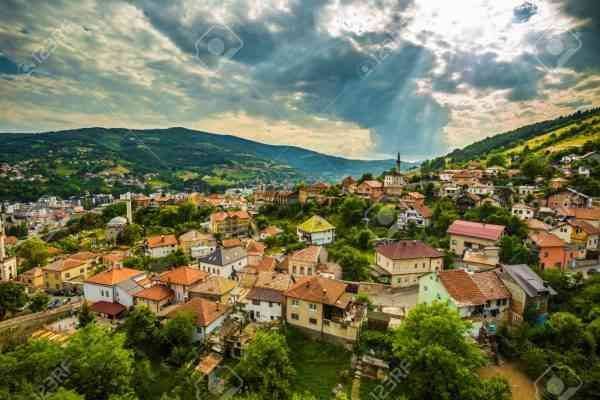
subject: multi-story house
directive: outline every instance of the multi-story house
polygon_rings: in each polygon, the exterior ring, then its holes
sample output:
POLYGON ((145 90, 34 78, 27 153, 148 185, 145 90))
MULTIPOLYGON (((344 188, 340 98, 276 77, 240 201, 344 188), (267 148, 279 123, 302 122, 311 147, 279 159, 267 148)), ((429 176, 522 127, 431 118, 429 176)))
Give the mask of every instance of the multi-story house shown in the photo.
POLYGON ((306 248, 298 250, 289 255, 283 262, 283 266, 286 267, 287 271, 290 275, 301 276, 306 276, 317 275, 319 265, 327 264, 328 256, 327 250, 324 247, 312 245, 306 248))
POLYGON ((284 294, 294 282, 293 278, 290 274, 286 274, 271 272, 262 272, 258 274, 257 281, 246 297, 245 302, 245 309, 252 320, 261 322, 280 321, 284 315, 285 301, 284 294))
POLYGON ((354 194, 357 188, 357 182, 351 176, 347 176, 349 177, 344 178, 341 183, 343 193, 344 192, 345 193, 354 194))
POLYGON ((173 253, 177 250, 178 242, 176 236, 171 234, 172 235, 160 235, 148 237, 145 242, 146 255, 152 258, 160 258, 165 257, 173 253))
POLYGON ((230 299, 232 299, 232 292, 237 286, 237 282, 227 278, 219 276, 211 276, 204 281, 192 287, 189 292, 190 298, 197 298, 197 297, 221 303, 230 303, 230 299))
POLYGON ((428 227, 431 221, 432 211, 426 205, 415 202, 401 202, 397 220, 397 226, 404 230, 411 222, 418 227, 428 227))
POLYGON ((397 242, 377 246, 376 251, 376 264, 385 280, 394 287, 403 287, 417 285, 419 279, 422 275, 431 272, 443 270, 443 254, 431 247, 421 241, 411 240, 402 240, 397 242))
POLYGON ((437 301, 449 304, 452 308, 456 309, 461 317, 473 321, 472 335, 477 337, 480 329, 484 322, 508 322, 510 306, 510 294, 498 276, 495 271, 474 272, 468 272, 462 269, 457 269, 430 273, 421 277, 419 281, 418 303, 430 304, 437 301))
POLYGON ((599 244, 600 228, 599 228, 584 220, 571 219, 559 224, 550 231, 553 234, 557 236, 565 242, 574 244, 580 248, 592 251, 598 250, 599 244))
POLYGON ((347 345, 356 342, 359 336, 362 325, 366 317, 366 305, 355 301, 355 294, 351 293, 348 285, 340 281, 328 279, 317 276, 299 278, 285 293, 286 324, 287 323, 307 333, 317 337, 343 343, 347 345))
POLYGON ((573 266, 576 258, 576 249, 567 245, 566 243, 554 234, 545 232, 537 232, 533 233, 529 233, 527 241, 537 254, 538 254, 539 264, 542 270, 549 269, 556 269, 564 270, 565 268, 573 266))
POLYGON ((213 234, 218 234, 224 237, 248 236, 250 229, 251 218, 247 211, 222 211, 211 214, 210 219, 210 229, 213 234))
POLYGON ((203 342, 207 339, 210 334, 218 330, 222 325, 226 318, 231 312, 232 308, 230 305, 218 303, 201 298, 193 298, 187 302, 177 306, 167 314, 167 318, 173 318, 182 312, 191 313, 194 317, 196 328, 194 335, 194 341, 203 342))
POLYGON ((515 216, 521 220, 526 220, 534 218, 535 213, 535 209, 525 204, 517 203, 512 206, 511 213, 515 216))
POLYGON ((494 186, 492 185, 480 184, 482 183, 476 183, 478 184, 471 185, 467 188, 467 192, 470 193, 480 196, 485 196, 492 195, 494 192, 494 186))
POLYGON ((6 237, 2 218, 0 215, 0 281, 9 281, 15 279, 17 276, 17 262, 16 257, 8 257, 6 250, 6 237))
POLYGON ((93 275, 96 269, 100 264, 101 255, 89 252, 80 252, 55 261, 42 268, 44 275, 44 281, 46 289, 51 292, 80 287, 87 278, 93 275))
POLYGON ((374 180, 366 180, 361 183, 357 185, 356 191, 355 193, 360 196, 374 200, 382 196, 384 192, 384 185, 380 181, 374 180))
POLYGON ((549 298, 556 294, 555 290, 551 287, 541 278, 527 265, 522 264, 520 265, 502 265, 498 272, 500 278, 511 295, 511 304, 509 320, 513 323, 518 323, 523 322, 526 312, 532 312, 537 322, 543 322, 546 320, 549 298))
POLYGON ((179 236, 179 245, 184 254, 196 258, 201 256, 210 254, 216 248, 217 242, 213 235, 209 233, 202 233, 196 230, 191 230, 179 236))
POLYGON ((248 263, 246 250, 240 246, 226 248, 224 247, 218 247, 214 252, 207 256, 198 259, 200 269, 211 274, 220 276, 226 278, 235 278, 237 273, 241 272, 248 263))
POLYGON ((297 226, 297 234, 300 241, 316 245, 325 245, 331 243, 335 240, 335 234, 336 228, 325 219, 317 215, 315 215, 303 223, 297 226))
POLYGON ((204 281, 208 278, 209 274, 205 271, 187 266, 181 266, 162 273, 156 278, 156 280, 172 290, 174 294, 174 301, 177 303, 182 303, 188 300, 190 296, 189 294, 190 288, 204 281))
POLYGON ((489 246, 496 246, 504 233, 505 227, 500 225, 490 224, 460 220, 457 220, 452 223, 447 232, 450 236, 450 247, 451 251, 458 255, 462 255, 465 249, 477 249, 489 246))
POLYGON ((113 268, 90 277, 84 281, 83 289, 85 300, 92 303, 113 303, 121 305, 120 310, 124 310, 134 305, 134 294, 142 290, 147 287, 151 286, 151 282, 147 278, 147 272, 128 268, 113 268))

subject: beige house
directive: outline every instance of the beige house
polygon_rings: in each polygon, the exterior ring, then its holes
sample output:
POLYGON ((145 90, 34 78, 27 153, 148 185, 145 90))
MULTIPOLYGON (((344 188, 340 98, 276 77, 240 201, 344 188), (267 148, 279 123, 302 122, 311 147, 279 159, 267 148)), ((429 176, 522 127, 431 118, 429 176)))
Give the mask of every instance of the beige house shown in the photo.
POLYGON ((313 245, 297 251, 288 256, 284 263, 284 267, 286 267, 289 274, 296 276, 307 276, 316 275, 317 273, 318 265, 327 263, 328 255, 327 251, 324 247, 313 245))
POLYGON ((0 216, 0 281, 9 281, 15 279, 17 276, 17 262, 16 257, 8 257, 6 250, 6 235, 5 235, 3 222, 0 216))
POLYGON ((44 273, 42 268, 36 267, 24 272, 18 276, 18 280, 28 286, 31 290, 44 289, 44 273))
POLYGON ((207 280, 196 285, 189 290, 190 299, 197 298, 201 298, 223 304, 228 303, 232 292, 237 286, 236 281, 219 276, 210 276, 207 280))
POLYGON ((196 230, 191 230, 179 236, 179 245, 181 249, 186 255, 191 256, 192 254, 192 248, 205 247, 209 249, 212 248, 212 249, 216 248, 216 240, 212 234, 208 233, 202 233, 196 230))
POLYGON ((44 275, 44 282, 47 290, 54 291, 65 289, 74 285, 79 285, 94 274, 96 269, 100 264, 101 255, 96 253, 86 252, 80 252, 58 260, 42 268, 44 275))
POLYGON ((496 246, 504 233, 505 227, 500 225, 488 224, 461 220, 457 220, 448 228, 447 232, 450 236, 450 247, 451 251, 458 255, 462 255, 466 249, 472 249, 476 250, 490 246, 496 246))
POLYGON ((348 292, 348 285, 340 281, 328 279, 317 276, 299 278, 284 294, 285 298, 285 321, 289 324, 312 336, 349 345, 358 339, 362 324, 366 317, 366 307, 362 304, 354 301, 354 294, 348 292))
POLYGON ((376 249, 376 264, 381 276, 385 278, 385 281, 395 287, 404 287, 418 285, 420 276, 430 272, 441 271, 443 268, 443 254, 431 247, 421 241, 411 240, 403 240, 393 243, 380 245, 376 249))

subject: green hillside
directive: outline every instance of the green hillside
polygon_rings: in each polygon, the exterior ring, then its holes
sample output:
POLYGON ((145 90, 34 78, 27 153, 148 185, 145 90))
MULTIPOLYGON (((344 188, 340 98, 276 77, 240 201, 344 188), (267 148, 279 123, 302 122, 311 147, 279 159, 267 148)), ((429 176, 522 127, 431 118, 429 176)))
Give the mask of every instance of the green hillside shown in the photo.
POLYGON ((547 156, 569 151, 571 149, 583 146, 586 142, 600 139, 600 107, 584 112, 578 112, 574 114, 557 118, 553 120, 545 121, 522 127, 512 131, 492 136, 469 145, 461 149, 457 149, 446 155, 427 162, 425 166, 437 169, 442 168, 449 162, 460 165, 473 160, 485 160, 492 154, 498 153, 509 158, 522 155, 529 156, 534 155, 547 156))

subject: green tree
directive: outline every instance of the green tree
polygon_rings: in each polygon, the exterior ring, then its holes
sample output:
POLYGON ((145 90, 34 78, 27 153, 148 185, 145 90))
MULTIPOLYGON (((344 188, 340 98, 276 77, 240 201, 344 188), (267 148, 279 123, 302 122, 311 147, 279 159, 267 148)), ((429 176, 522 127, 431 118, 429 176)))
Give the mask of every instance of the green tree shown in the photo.
POLYGON ((339 251, 336 260, 342 268, 343 276, 345 280, 360 281, 365 281, 368 277, 368 269, 370 264, 368 258, 350 246, 344 245, 339 251))
POLYGON ((430 230, 432 234, 439 236, 445 236, 448 228, 459 216, 458 212, 453 201, 447 198, 445 198, 435 203, 432 214, 430 230))
POLYGON ((37 238, 32 238, 20 243, 17 247, 16 252, 17 256, 25 260, 22 266, 26 269, 42 266, 45 264, 49 255, 48 250, 46 243, 41 240, 37 238))
POLYGON ((541 176, 546 172, 547 164, 544 158, 535 156, 527 158, 520 166, 521 173, 525 176, 531 180, 535 179, 537 176, 541 176))
POLYGON ((38 292, 30 298, 29 308, 33 313, 38 312, 44 310, 47 306, 50 299, 48 295, 42 291, 38 292))
POLYGON ((528 264, 533 261, 532 255, 528 248, 524 244, 522 240, 515 236, 511 236, 507 235, 502 238, 500 242, 500 262, 508 264, 528 264))
POLYGON ((121 333, 112 333, 106 328, 97 324, 89 324, 77 332, 70 340, 65 350, 65 355, 68 361, 69 377, 65 386, 74 388, 87 399, 100 400, 108 399, 112 395, 116 395, 129 393, 134 364, 133 353, 125 347, 125 335, 121 333))
POLYGON ((117 238, 117 243, 125 245, 132 246, 143 238, 143 229, 140 225, 134 224, 128 224, 119 234, 117 238))
POLYGON ((157 354, 157 349, 159 346, 160 324, 157 318, 148 307, 142 306, 136 306, 127 316, 121 328, 126 333, 126 346, 134 350, 138 355, 148 355, 157 354))
POLYGON ((85 398, 76 392, 72 390, 67 390, 61 387, 58 391, 47 397, 46 398, 46 399, 51 400, 85 400, 85 398))
POLYGON ((486 165, 487 167, 498 166, 505 167, 506 165, 506 159, 502 154, 498 153, 493 153, 487 158, 486 165))
POLYGON ((171 364, 180 366, 191 359, 195 355, 194 348, 194 335, 196 330, 195 317, 191 312, 179 312, 174 317, 169 319, 163 326, 161 331, 161 335, 163 354, 171 364))
POLYGON ((364 200, 354 196, 346 197, 340 206, 340 215, 344 225, 348 227, 356 226, 361 223, 366 209, 366 205, 364 200))
POLYGON ((25 305, 27 301, 27 297, 24 286, 13 282, 0 282, 0 320, 4 318, 7 313, 13 313, 17 311, 25 305))
POLYGON ((235 370, 244 382, 248 391, 259 394, 261 398, 280 399, 287 399, 291 393, 290 382, 295 375, 290 358, 288 347, 284 336, 276 332, 270 331, 259 331, 254 339, 244 352, 243 356, 235 370))
POLYGON ((431 305, 421 304, 412 310, 396 332, 393 343, 394 355, 402 361, 407 371, 403 387, 409 399, 444 399, 479 400, 487 399, 504 400, 509 392, 508 386, 504 384, 504 390, 498 391, 497 381, 480 380, 475 370, 484 365, 485 359, 481 351, 467 336, 471 324, 461 318, 457 312, 445 304, 435 302, 431 305), (495 397, 484 397, 492 394, 495 397))
POLYGON ((78 316, 78 324, 80 328, 86 327, 88 325, 94 322, 95 321, 95 317, 91 310, 90 306, 89 305, 86 301, 84 301, 79 311, 78 316))

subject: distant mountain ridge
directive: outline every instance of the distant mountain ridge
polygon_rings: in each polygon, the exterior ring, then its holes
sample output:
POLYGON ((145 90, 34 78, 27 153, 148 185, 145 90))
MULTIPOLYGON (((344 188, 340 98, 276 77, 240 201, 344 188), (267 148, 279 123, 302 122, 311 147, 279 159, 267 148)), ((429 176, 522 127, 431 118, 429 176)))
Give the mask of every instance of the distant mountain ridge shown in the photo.
MULTIPOLYGON (((0 133, 0 163, 17 164, 30 175, 38 175, 42 177, 39 187, 56 194, 74 193, 78 190, 94 191, 95 186, 101 185, 99 189, 114 191, 136 183, 128 181, 135 177, 151 178, 151 184, 160 187, 178 189, 192 187, 201 188, 221 188, 259 181, 313 181, 318 180, 337 181, 348 175, 359 176, 367 172, 378 174, 393 167, 396 160, 355 160, 332 156, 294 146, 284 146, 265 144, 234 136, 217 134, 176 127, 176 128, 136 130, 117 128, 93 128, 37 133, 0 133), (57 190, 60 185, 72 185, 72 190, 57 190), (117 178, 122 175, 131 179, 117 178), (99 182, 100 178, 108 183, 99 182)), ((403 163, 404 169, 417 165, 416 163, 403 163)), ((1 188, 0 195, 5 197, 1 188)))

